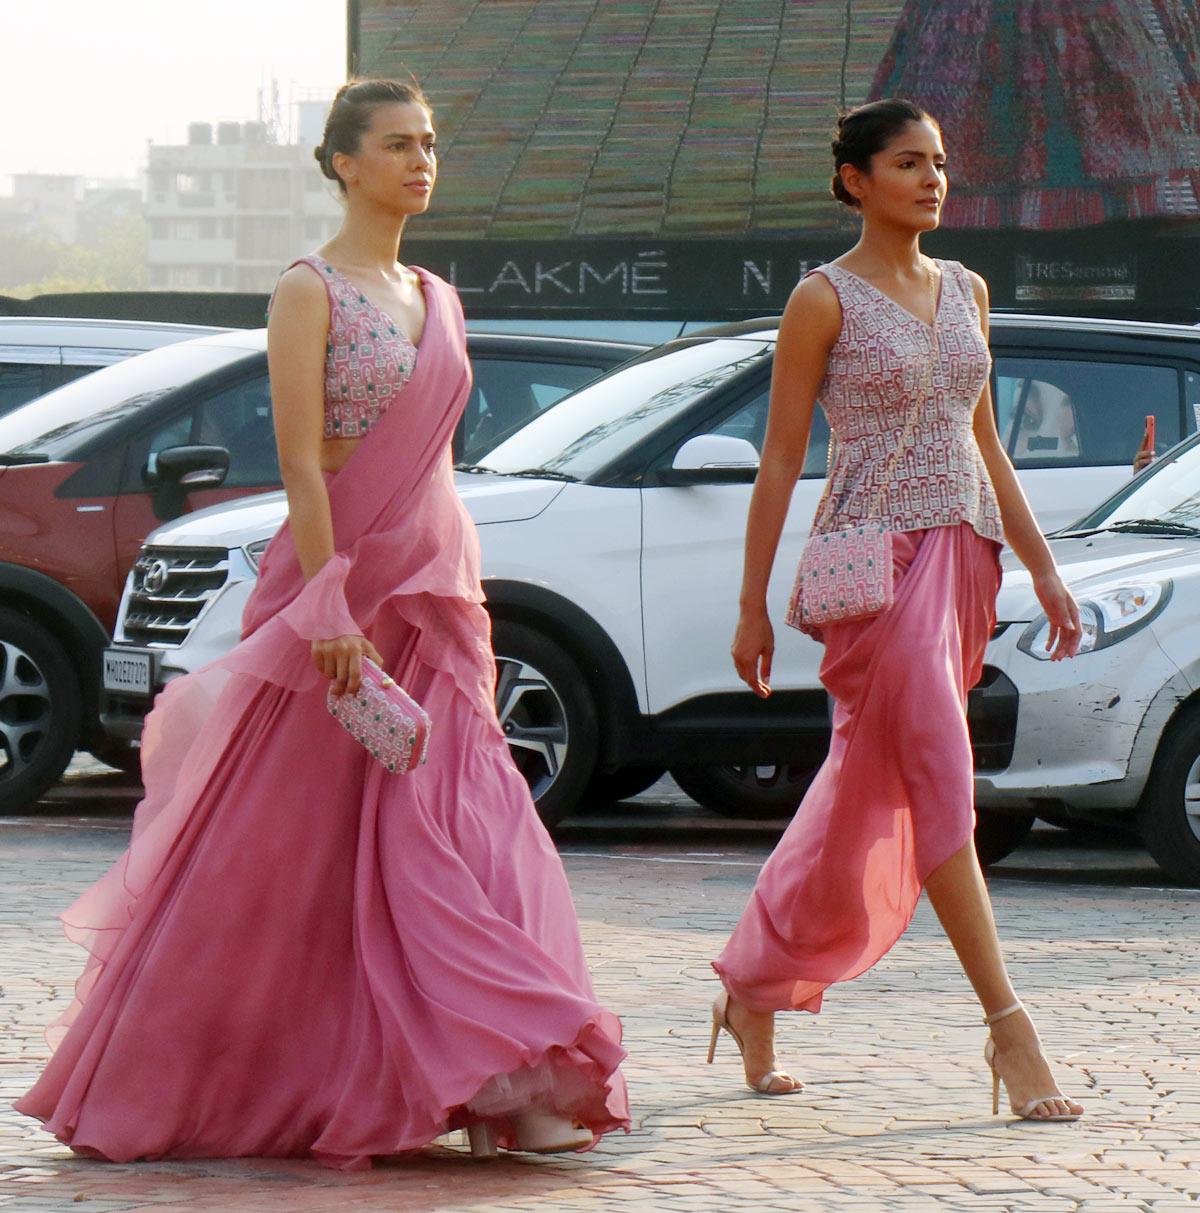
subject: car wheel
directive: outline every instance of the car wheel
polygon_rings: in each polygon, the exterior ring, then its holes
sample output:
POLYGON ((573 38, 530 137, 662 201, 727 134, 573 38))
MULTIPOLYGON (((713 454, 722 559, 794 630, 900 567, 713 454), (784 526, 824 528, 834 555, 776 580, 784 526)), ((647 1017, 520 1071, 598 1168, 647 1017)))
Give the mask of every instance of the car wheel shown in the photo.
POLYGON ((612 772, 598 772, 593 775, 584 794, 584 800, 588 806, 602 806, 628 799, 645 791, 659 781, 665 773, 665 767, 631 766, 612 772))
POLYGON ((981 868, 986 867, 1003 859, 1017 849, 1031 831, 1036 817, 1029 815, 1004 813, 977 808, 974 835, 974 844, 981 868))
POLYGON ((1200 709, 1193 707, 1177 718, 1159 745, 1151 775, 1138 812, 1138 825, 1144 845, 1161 868, 1173 878, 1188 885, 1200 885, 1200 709))
POLYGON ((89 753, 100 762, 117 769, 130 776, 140 779, 141 771, 140 747, 133 743, 119 738, 111 738, 105 741, 94 744, 89 747, 89 753))
POLYGON ((682 790, 701 805, 722 815, 751 819, 779 818, 793 815, 819 768, 808 764, 760 764, 752 765, 690 766, 672 767, 670 773, 682 790))
POLYGON ((20 612, 0 608, 0 814, 26 811, 61 776, 73 754, 78 739, 81 714, 81 691, 66 652, 51 634, 20 612))
POLYGON ((584 678, 577 665, 561 647, 530 627, 499 619, 493 624, 493 645, 497 663, 496 711, 515 763, 527 781, 541 820, 551 828, 576 807, 594 773, 598 750, 598 730, 596 709, 584 678))

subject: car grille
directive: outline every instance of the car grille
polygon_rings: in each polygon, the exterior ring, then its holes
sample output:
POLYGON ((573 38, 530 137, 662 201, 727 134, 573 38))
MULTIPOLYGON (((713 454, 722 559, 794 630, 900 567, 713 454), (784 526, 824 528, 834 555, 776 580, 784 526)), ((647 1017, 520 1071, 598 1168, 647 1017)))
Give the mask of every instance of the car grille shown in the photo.
POLYGON ((1016 740, 1019 694, 1015 685, 1007 675, 995 667, 984 666, 980 682, 969 692, 967 713, 970 732, 975 771, 994 773, 1004 771, 1011 763, 1016 740))
POLYGON ((155 647, 177 647, 184 642, 207 603, 220 592, 229 575, 228 550, 221 548, 146 547, 133 566, 133 581, 124 621, 123 640, 155 647))

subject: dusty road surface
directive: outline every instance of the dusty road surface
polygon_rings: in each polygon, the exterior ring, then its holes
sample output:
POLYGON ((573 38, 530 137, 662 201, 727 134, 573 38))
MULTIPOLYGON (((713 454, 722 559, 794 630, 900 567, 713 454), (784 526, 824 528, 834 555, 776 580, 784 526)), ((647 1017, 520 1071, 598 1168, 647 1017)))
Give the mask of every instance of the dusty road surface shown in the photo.
POLYGON ((0 1212, 27 1213, 173 1210, 298 1213, 404 1210, 715 1210, 1195 1210, 1200 1182, 1200 892, 1169 887, 1135 844, 1043 828, 989 875, 1011 966, 1059 1068, 1062 1085, 1088 1105, 1088 1119, 1075 1125, 1035 1125, 992 1116, 978 1009, 926 902, 905 938, 873 972, 829 994, 822 1016, 784 1016, 780 1029, 781 1059, 808 1083, 802 1095, 760 1098, 742 1087, 736 1054, 726 1038, 711 1069, 704 1064, 709 1004, 717 988, 708 965, 737 916, 779 826, 731 824, 698 810, 664 784, 632 803, 575 818, 559 837, 600 996, 624 1017, 635 1128, 585 1155, 547 1158, 516 1155, 477 1165, 454 1140, 362 1173, 339 1174, 305 1162, 266 1160, 117 1166, 78 1159, 8 1108, 46 1056, 40 1029, 67 997, 81 958, 51 918, 118 855, 128 834, 131 793, 117 778, 84 771, 56 793, 40 815, 0 821, 0 1212))

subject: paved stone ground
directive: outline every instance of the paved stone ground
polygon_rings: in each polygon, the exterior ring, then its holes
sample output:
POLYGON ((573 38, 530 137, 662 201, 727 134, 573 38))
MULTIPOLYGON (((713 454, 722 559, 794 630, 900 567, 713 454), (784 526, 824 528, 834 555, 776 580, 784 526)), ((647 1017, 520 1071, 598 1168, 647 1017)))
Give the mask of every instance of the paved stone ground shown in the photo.
POLYGON ((636 812, 659 825, 638 834, 610 816, 579 821, 564 833, 563 850, 600 996, 625 1018, 635 1127, 627 1137, 610 1136, 590 1155, 550 1158, 510 1155, 493 1164, 474 1164, 455 1142, 349 1176, 301 1162, 245 1161, 119 1166, 80 1160, 7 1108, 46 1056, 40 1028, 66 996, 80 959, 50 919, 121 850, 129 819, 92 796, 87 817, 73 817, 69 794, 52 817, 0 822, 0 1209, 3 1213, 195 1211, 341 1213, 392 1210, 933 1210, 1195 1210, 1200 1193, 1200 1043, 1196 985, 1200 977, 1200 893, 1168 887, 1137 849, 1118 843, 1082 848, 1060 831, 1043 831, 992 875, 992 889, 1013 972, 1059 1065, 1064 1087, 1088 1103, 1089 1118, 1075 1125, 1033 1125, 990 1115, 990 1087, 980 1055, 984 1032, 968 988, 925 902, 907 936, 874 972, 828 995, 823 1015, 782 1018, 781 1055, 809 1084, 803 1095, 759 1098, 742 1087, 736 1053, 726 1038, 714 1067, 704 1066, 709 1001, 717 989, 707 964, 732 925, 770 843, 770 830, 715 828, 667 829, 681 814, 679 798, 645 802, 636 812))

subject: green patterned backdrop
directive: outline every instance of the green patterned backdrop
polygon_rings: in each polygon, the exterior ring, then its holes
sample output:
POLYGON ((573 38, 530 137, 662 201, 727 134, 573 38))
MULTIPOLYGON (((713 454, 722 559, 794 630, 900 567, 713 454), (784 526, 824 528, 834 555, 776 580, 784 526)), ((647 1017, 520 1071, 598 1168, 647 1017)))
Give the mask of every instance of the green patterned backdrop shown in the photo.
POLYGON ((444 174, 433 210, 421 224, 422 236, 529 240, 604 236, 787 235, 800 230, 838 230, 839 215, 828 194, 829 134, 837 104, 863 101, 903 6, 900 0, 816 0, 800 4, 750 0, 360 0, 359 73, 379 76, 415 73, 435 105, 444 174))

